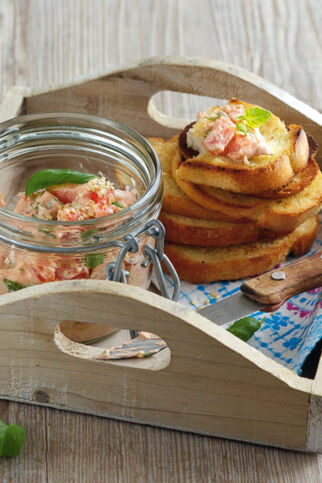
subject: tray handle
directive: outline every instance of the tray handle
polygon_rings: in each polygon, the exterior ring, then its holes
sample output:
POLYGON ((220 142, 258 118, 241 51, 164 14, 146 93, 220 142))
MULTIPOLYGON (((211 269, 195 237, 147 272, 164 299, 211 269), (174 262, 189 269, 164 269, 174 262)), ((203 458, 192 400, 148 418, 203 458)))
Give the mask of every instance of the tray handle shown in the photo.
POLYGON ((60 86, 49 91, 28 93, 24 107, 26 113, 67 111, 89 113, 113 119, 127 124, 146 136, 160 136, 165 137, 173 135, 178 129, 177 122, 161 114, 151 107, 151 98, 160 91, 168 90, 225 99, 237 97, 249 102, 261 105, 275 113, 288 124, 301 124, 314 138, 318 143, 322 145, 322 114, 306 104, 261 78, 239 67, 208 59, 187 57, 165 56, 145 59, 109 72, 97 78, 91 77, 60 86))

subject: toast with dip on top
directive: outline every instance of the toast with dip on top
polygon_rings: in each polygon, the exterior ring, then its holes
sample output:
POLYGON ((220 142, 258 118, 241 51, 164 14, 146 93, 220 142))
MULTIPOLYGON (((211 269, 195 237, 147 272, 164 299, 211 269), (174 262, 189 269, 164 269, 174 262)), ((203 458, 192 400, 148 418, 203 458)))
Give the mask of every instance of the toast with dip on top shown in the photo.
POLYGON ((292 125, 287 129, 278 118, 265 110, 233 99, 223 108, 214 108, 198 115, 198 121, 187 126, 181 133, 164 142, 161 138, 149 138, 160 158, 163 171, 164 197, 160 219, 166 227, 166 240, 165 251, 182 279, 195 283, 244 278, 262 273, 280 263, 291 250, 297 257, 309 250, 315 238, 318 227, 318 214, 322 200, 322 174, 314 159, 317 147, 312 138, 299 126, 292 125), (199 134, 204 129, 202 137, 198 139, 192 135, 199 130, 199 134), (188 172, 194 175, 190 178, 182 174, 188 172), (253 193, 255 185, 262 190, 253 193), (189 172, 185 169, 191 161, 189 172), (283 166, 288 166, 288 171, 283 171, 283 166), (225 131, 230 127, 230 135, 225 131))
POLYGON ((195 122, 190 125, 180 134, 180 152, 182 156, 182 161, 177 172, 178 179, 200 185, 209 186, 231 192, 253 194, 269 191, 279 190, 289 183, 294 176, 306 167, 310 157, 310 143, 307 135, 302 127, 294 124, 286 127, 283 121, 266 109, 232 98, 224 107, 216 106, 206 111, 199 113, 195 122))

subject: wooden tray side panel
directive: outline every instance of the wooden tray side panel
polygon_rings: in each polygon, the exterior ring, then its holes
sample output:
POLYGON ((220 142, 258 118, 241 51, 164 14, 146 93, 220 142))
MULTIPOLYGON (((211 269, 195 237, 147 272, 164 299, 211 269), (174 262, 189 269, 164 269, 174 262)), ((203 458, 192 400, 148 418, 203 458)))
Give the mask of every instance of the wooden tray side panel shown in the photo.
MULTIPOLYGON (((254 350, 232 335, 204 318, 158 296, 139 289, 114 283, 87 281, 54 283, 3 296, 0 302, 1 323, 0 356, 0 377, 1 397, 52 406, 137 422, 297 449, 305 449, 308 402, 311 385, 254 350), (139 369, 141 361, 131 361, 132 367, 125 364, 85 360, 62 353, 53 342, 54 325, 67 316, 79 321, 87 321, 124 328, 139 328, 156 333, 167 341, 171 350, 171 363, 164 369, 159 371, 139 369), (130 323, 135 312, 137 318, 130 323)), ((156 363, 157 355, 150 363, 156 363)))
POLYGON ((23 113, 24 113, 25 109, 24 103, 29 91, 26 88, 14 86, 9 89, 3 101, 0 106, 0 122, 6 121, 23 113))
POLYGON ((306 446, 309 451, 316 452, 322 452, 322 355, 321 353, 319 364, 315 378, 313 383, 312 392, 309 401, 308 428, 306 446))
MULTIPOLYGON (((264 80, 238 67, 212 60, 193 58, 162 57, 149 59, 110 73, 97 80, 83 80, 80 84, 28 97, 26 103, 26 112, 41 112, 62 110, 85 112, 107 117, 124 122, 144 135, 168 137, 177 131, 152 120, 147 111, 150 98, 157 92, 164 90, 169 90, 226 99, 237 97, 249 102, 261 105, 271 110, 287 123, 301 124, 315 139, 318 143, 322 145, 322 115, 309 106, 264 80)), ((164 124, 160 115, 159 123, 164 124)))
POLYGON ((26 113, 57 112, 78 112, 96 115, 124 123, 146 136, 155 136, 167 138, 175 134, 177 130, 162 126, 157 122, 153 121, 148 114, 148 106, 150 99, 158 90, 154 85, 142 80, 130 79, 114 76, 102 79, 94 80, 60 90, 26 98, 26 113))

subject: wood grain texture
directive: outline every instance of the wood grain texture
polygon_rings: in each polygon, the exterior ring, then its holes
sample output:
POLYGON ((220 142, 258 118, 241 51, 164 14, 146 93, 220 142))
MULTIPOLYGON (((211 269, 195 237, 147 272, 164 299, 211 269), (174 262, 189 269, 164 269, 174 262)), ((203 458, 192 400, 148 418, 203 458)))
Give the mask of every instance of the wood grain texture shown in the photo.
POLYGON ((262 304, 274 305, 274 309, 293 296, 306 291, 318 288, 322 285, 322 251, 320 251, 304 259, 296 261, 279 271, 274 269, 259 276, 247 281, 241 286, 241 290, 251 298, 262 304), (284 279, 274 278, 274 274, 276 276, 284 274, 284 279))
POLYGON ((310 398, 309 419, 309 423, 307 437, 307 443, 313 450, 321 444, 322 440, 322 397, 321 399, 322 391, 322 356, 317 369, 317 373, 314 380, 312 388, 312 394, 310 398))
POLYGON ((118 70, 109 72, 95 80, 89 76, 85 79, 77 79, 74 85, 64 84, 53 89, 38 92, 34 88, 25 101, 25 113, 38 113, 64 111, 89 113, 123 122, 139 131, 142 135, 168 137, 177 133, 179 128, 183 128, 187 121, 160 114, 154 104, 153 96, 160 92, 167 91, 180 92, 203 95, 208 94, 226 99, 237 95, 248 102, 263 105, 284 120, 286 124, 297 123, 303 126, 306 131, 312 135, 317 143, 321 143, 322 114, 259 77, 238 67, 221 62, 201 58, 169 56, 159 56, 132 63, 122 67, 118 70))
POLYGON ((22 292, 4 295, 0 298, 1 329, 0 372, 1 395, 16 400, 47 404, 57 407, 189 431, 222 436, 304 450, 306 440, 308 403, 312 382, 300 377, 271 360, 203 317, 177 304, 145 290, 113 282, 87 280, 54 283, 31 287, 22 292), (140 329, 157 334, 169 344, 171 359, 165 358, 165 350, 148 359, 125 361, 96 362, 76 344, 63 344, 56 330, 56 346, 53 342, 54 329, 58 321, 65 317, 85 322, 91 319, 93 323, 127 329, 140 329), (7 360, 10 368, 11 378, 6 380, 7 360), (18 339, 21 343, 14 349, 18 339))
MULTIPOLYGON (((3 0, 1 4, 2 10, 3 26, 6 30, 1 49, 2 71, 9 65, 1 86, 3 94, 8 85, 15 84, 42 88, 48 85, 58 85, 83 75, 103 73, 107 66, 124 64, 133 60, 156 55, 189 55, 215 59, 238 65, 265 78, 316 108, 322 110, 321 36, 319 27, 322 21, 322 11, 319 0, 306 0, 297 4, 295 9, 293 0, 278 2, 270 0, 228 0, 166 0, 159 2, 152 0, 138 0, 134 9, 131 0, 71 0, 67 1, 61 0, 3 0)), ((183 102, 180 108, 183 117, 187 117, 190 106, 183 102)), ((200 109, 195 102, 193 113, 200 109)))
MULTIPOLYGON (((239 65, 263 77, 321 111, 322 107, 321 31, 322 13, 320 0, 306 0, 301 2, 266 0, 177 0, 137 0, 134 9, 132 0, 1 0, 0 5, 0 93, 4 94, 12 85, 27 85, 38 88, 71 82, 76 76, 103 73, 108 68, 153 55, 184 55, 208 57, 239 65)), ((320 483, 322 470, 322 456, 300 454, 242 443, 192 435, 44 408, 0 402, 1 417, 23 424, 27 430, 27 442, 20 457, 14 460, 2 460, 0 466, 0 480, 6 482, 121 482, 172 481, 197 482, 224 481, 320 483)), ((180 103, 167 94, 161 94, 157 103, 166 114, 189 118, 204 105, 186 95, 180 103)))
POLYGON ((320 483, 320 475, 318 467, 319 456, 269 448, 214 438, 199 436, 96 417, 77 414, 51 409, 10 403, 8 417, 25 425, 29 437, 18 460, 1 460, 0 471, 0 481, 14 483, 20 482, 41 483, 45 482, 56 483, 137 483, 156 482, 165 483, 182 482, 219 483, 231 481, 238 483, 256 483, 260 482, 287 483, 320 483))

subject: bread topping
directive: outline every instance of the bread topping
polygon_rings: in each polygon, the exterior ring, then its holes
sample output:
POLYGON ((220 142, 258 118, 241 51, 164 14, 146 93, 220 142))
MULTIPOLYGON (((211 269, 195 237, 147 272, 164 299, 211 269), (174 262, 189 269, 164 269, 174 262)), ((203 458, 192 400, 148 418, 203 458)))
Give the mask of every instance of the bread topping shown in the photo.
POLYGON ((270 150, 259 128, 268 118, 270 114, 269 111, 259 108, 246 109, 242 104, 228 103, 225 107, 215 106, 207 111, 201 112, 197 115, 197 120, 187 133, 187 146, 201 154, 208 152, 214 156, 225 155, 233 161, 239 163, 248 163, 249 159, 257 155, 264 154, 270 154, 270 150), (258 121, 261 115, 263 120, 258 121), (257 124, 254 120, 256 114, 257 124), (252 121, 248 121, 252 116, 252 121))

